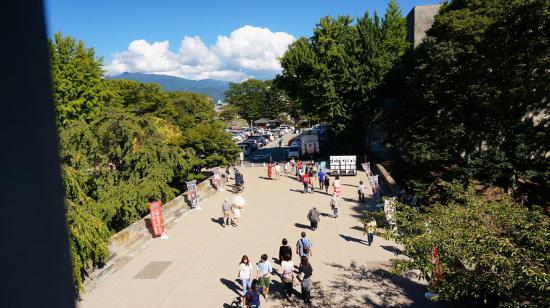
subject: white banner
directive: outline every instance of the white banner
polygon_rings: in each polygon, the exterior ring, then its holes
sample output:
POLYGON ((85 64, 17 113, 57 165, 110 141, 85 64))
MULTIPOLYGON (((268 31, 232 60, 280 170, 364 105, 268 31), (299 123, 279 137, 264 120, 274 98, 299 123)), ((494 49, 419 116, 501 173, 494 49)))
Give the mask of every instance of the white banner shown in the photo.
POLYGON ((191 180, 193 181, 187 181, 186 184, 187 188, 187 192, 189 195, 189 199, 191 200, 192 208, 194 208, 198 207, 198 194, 196 184, 196 180, 191 180))

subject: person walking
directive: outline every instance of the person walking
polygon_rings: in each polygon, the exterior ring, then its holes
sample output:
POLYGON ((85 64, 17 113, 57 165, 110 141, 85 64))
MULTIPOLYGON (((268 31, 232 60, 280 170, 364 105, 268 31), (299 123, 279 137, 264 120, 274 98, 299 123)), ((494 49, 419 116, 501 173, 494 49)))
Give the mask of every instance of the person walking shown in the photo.
POLYGON ((368 222, 366 226, 367 230, 368 242, 368 246, 371 246, 373 239, 374 234, 376 231, 377 227, 377 223, 375 219, 374 218, 370 218, 372 219, 368 222))
POLYGON ((313 285, 311 278, 313 269, 309 261, 307 256, 301 256, 301 262, 298 269, 299 274, 298 278, 301 282, 301 292, 302 298, 305 303, 311 303, 311 292, 313 285))
POLYGON ((292 259, 292 249, 288 244, 288 242, 286 238, 283 238, 282 242, 282 246, 280 246, 279 251, 279 256, 278 254, 279 260, 280 264, 284 258, 284 256, 289 256, 290 260, 292 259))
POLYGON ((268 164, 267 171, 268 179, 272 180, 272 175, 273 167, 271 159, 268 164))
POLYGON ((363 181, 360 181, 359 184, 358 188, 359 202, 361 203, 365 203, 365 191, 366 189, 364 183, 363 185, 363 181))
POLYGON ((341 192, 341 183, 339 177, 339 175, 336 175, 335 179, 332 185, 333 185, 333 192, 337 194, 340 198, 341 192))
POLYGON ((314 177, 310 171, 309 176, 308 185, 310 190, 309 190, 312 195, 314 191, 314 177))
POLYGON ((248 255, 243 255, 239 264, 239 268, 238 277, 241 281, 243 290, 242 297, 243 306, 247 305, 246 304, 245 296, 248 291, 251 287, 251 267, 250 262, 247 256, 248 255))
POLYGON ((290 163, 291 169, 292 167, 291 171, 292 173, 296 173, 295 166, 296 163, 294 158, 291 158, 290 163))
POLYGON ((230 179, 230 166, 228 165, 225 170, 225 173, 226 183, 228 183, 230 179))
POLYGON ((290 168, 290 163, 287 161, 284 166, 284 172, 285 176, 289 176, 288 175, 290 168))
POLYGON ((275 166, 275 179, 278 180, 280 176, 281 171, 281 167, 278 162, 277 162, 275 166))
POLYGON ((239 153, 240 165, 243 166, 244 158, 244 154, 242 151, 239 153))
POLYGON ((279 144, 279 148, 283 146, 282 145, 283 140, 281 137, 278 142, 279 144))
POLYGON ((268 299, 269 289, 271 282, 271 275, 273 270, 271 264, 268 260, 268 258, 267 254, 262 254, 261 259, 257 264, 257 279, 259 279, 260 286, 262 287, 263 291, 264 298, 267 300, 268 299))
POLYGON ((294 265, 292 261, 291 260, 289 255, 284 255, 281 263, 282 271, 281 279, 284 286, 285 291, 285 295, 288 300, 291 300, 292 295, 293 291, 294 273, 294 265))
POLYGON ((326 193, 328 193, 328 191, 330 184, 330 180, 328 174, 325 175, 324 184, 324 188, 326 193))
POLYGON ((309 180, 309 176, 306 172, 302 177, 303 186, 304 190, 303 192, 306 193, 308 192, 309 182, 310 184, 309 180))
POLYGON ((224 202, 222 205, 223 221, 223 227, 225 227, 229 225, 231 221, 231 225, 233 223, 232 214, 232 206, 229 202, 227 197, 226 199, 225 197, 224 202))
POLYGON ((240 207, 234 204, 232 205, 233 223, 232 225, 235 227, 237 227, 239 223, 239 220, 241 216, 241 211, 240 207))
POLYGON ((318 222, 320 221, 320 213, 316 207, 315 206, 308 212, 307 217, 310 222, 312 232, 316 230, 318 226, 318 222))
POLYGON ((340 205, 340 203, 338 195, 335 193, 333 193, 330 202, 331 209, 333 210, 333 217, 336 218, 338 217, 338 212, 340 205))
POLYGON ((323 190, 324 188, 325 173, 323 169, 320 169, 318 173, 319 187, 320 190, 323 190))
POLYGON ((300 160, 298 160, 296 166, 296 176, 299 177, 300 175, 301 170, 302 166, 302 164, 300 160))
MULTIPOLYGON (((260 293, 259 284, 258 280, 254 279, 251 284, 251 287, 245 295, 246 302, 247 301, 248 301, 248 308, 260 308, 261 303, 260 302, 260 293)), ((247 306, 243 306, 243 307, 247 307, 247 306)))
POLYGON ((307 257, 311 257, 312 255, 312 243, 306 236, 306 232, 301 232, 301 238, 297 241, 296 245, 296 249, 297 253, 300 257, 306 256, 307 257))

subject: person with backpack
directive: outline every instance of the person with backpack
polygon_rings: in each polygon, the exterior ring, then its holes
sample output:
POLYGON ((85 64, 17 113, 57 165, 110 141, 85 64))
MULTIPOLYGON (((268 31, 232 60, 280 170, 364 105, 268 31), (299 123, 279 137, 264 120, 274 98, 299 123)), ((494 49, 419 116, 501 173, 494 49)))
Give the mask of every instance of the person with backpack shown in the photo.
POLYGON ((241 281, 243 290, 243 295, 242 299, 244 307, 246 303, 245 296, 248 291, 251 287, 251 266, 248 258, 247 255, 243 255, 243 256, 239 264, 239 268, 238 277, 241 281))
POLYGON ((257 277, 259 280, 260 285, 262 288, 264 297, 267 301, 268 297, 269 289, 271 282, 271 275, 273 271, 271 264, 268 260, 268 258, 267 254, 262 254, 261 259, 257 264, 257 277))
POLYGON ((297 241, 296 245, 296 249, 297 253, 300 257, 306 256, 307 257, 311 257, 312 255, 312 243, 306 236, 306 232, 301 232, 301 238, 297 241))
POLYGON ((285 293, 286 298, 289 300, 291 299, 293 290, 294 274, 294 265, 292 261, 291 260, 289 255, 284 255, 281 263, 282 271, 282 284, 284 285, 285 293))
POLYGON ((248 307, 251 308, 260 308, 261 303, 260 302, 260 293, 259 284, 258 280, 254 279, 251 284, 251 288, 249 289, 245 295, 245 298, 248 303, 248 307))
POLYGON ((302 297, 305 303, 311 303, 311 292, 313 285, 311 278, 313 270, 311 264, 310 264, 307 256, 301 256, 301 262, 299 266, 299 270, 298 278, 301 282, 301 291, 302 297))
POLYGON ((315 206, 308 212, 307 217, 310 222, 312 232, 316 230, 318 226, 318 222, 320 221, 320 213, 316 207, 315 206))

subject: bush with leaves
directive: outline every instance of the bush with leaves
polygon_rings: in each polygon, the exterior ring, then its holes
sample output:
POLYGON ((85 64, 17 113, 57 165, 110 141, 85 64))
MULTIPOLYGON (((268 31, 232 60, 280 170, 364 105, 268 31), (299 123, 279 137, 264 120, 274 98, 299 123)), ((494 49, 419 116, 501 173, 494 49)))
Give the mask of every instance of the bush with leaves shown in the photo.
POLYGON ((420 269, 422 278, 427 279, 436 301, 457 301, 474 298, 484 303, 504 307, 541 307, 546 306, 550 289, 550 255, 548 238, 550 238, 550 218, 539 209, 529 210, 505 196, 496 201, 487 201, 476 195, 474 188, 460 194, 455 194, 455 199, 446 204, 437 204, 432 207, 422 209, 399 204, 396 216, 398 232, 395 237, 405 248, 404 253, 409 259, 399 261, 395 267, 398 272, 409 269, 420 269), (436 244, 443 271, 443 276, 434 275, 434 264, 430 253, 436 244))

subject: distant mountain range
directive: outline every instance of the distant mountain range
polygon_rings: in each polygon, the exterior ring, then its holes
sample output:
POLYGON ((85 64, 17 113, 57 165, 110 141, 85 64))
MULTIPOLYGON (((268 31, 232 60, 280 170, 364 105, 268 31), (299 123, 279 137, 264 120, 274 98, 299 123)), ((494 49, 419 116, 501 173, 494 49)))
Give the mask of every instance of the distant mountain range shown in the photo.
POLYGON ((126 72, 119 75, 107 77, 107 79, 127 79, 145 83, 156 83, 160 84, 163 90, 172 92, 175 91, 186 91, 204 94, 212 97, 213 101, 216 102, 224 99, 224 92, 229 88, 230 82, 210 79, 198 80, 191 80, 172 76, 152 74, 136 73, 130 73, 126 72))

